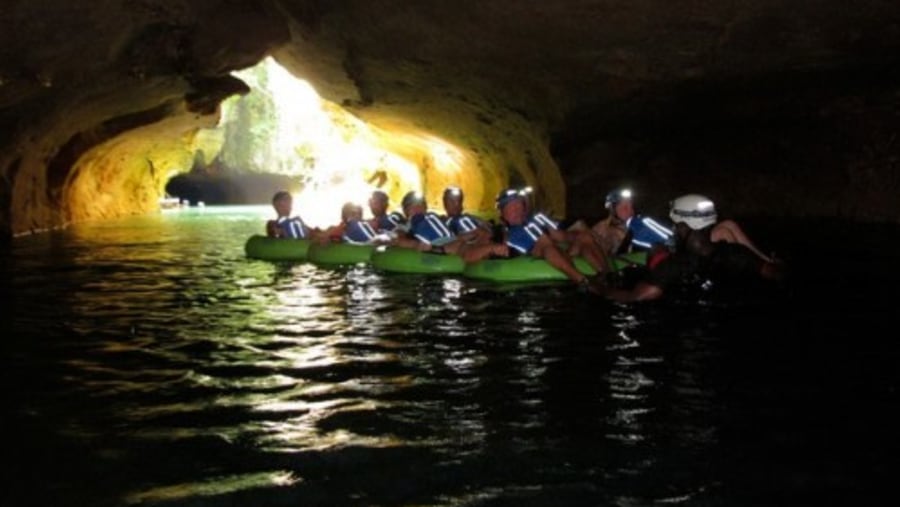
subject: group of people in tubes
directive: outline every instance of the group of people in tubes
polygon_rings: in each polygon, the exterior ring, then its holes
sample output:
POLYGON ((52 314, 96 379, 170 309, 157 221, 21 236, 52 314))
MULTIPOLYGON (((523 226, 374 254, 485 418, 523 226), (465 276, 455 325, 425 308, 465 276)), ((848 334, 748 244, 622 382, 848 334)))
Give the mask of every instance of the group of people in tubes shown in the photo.
POLYGON ((663 222, 637 213, 632 190, 620 187, 608 193, 604 205, 609 215, 591 226, 580 220, 564 228, 555 220, 539 210, 532 209, 530 189, 506 188, 495 199, 500 222, 485 220, 464 210, 464 194, 458 186, 445 188, 442 198, 445 213, 441 215, 429 210, 423 194, 415 191, 405 193, 399 211, 389 211, 390 200, 387 193, 379 189, 373 190, 367 203, 372 216, 365 220, 362 205, 350 202, 342 206, 340 223, 324 229, 308 227, 299 216, 292 214, 293 198, 287 191, 278 191, 271 200, 278 217, 266 223, 267 236, 283 238, 305 238, 321 243, 382 244, 440 254, 457 254, 467 263, 490 259, 530 256, 543 259, 570 279, 580 290, 621 302, 647 301, 660 298, 672 287, 686 284, 707 288, 718 282, 735 283, 752 280, 782 280, 785 274, 784 263, 762 252, 750 239, 739 224, 732 220, 719 220, 714 202, 701 194, 684 194, 669 202, 669 221, 663 222), (634 275, 626 277, 611 268, 611 259, 625 252, 646 251, 646 262, 630 271, 634 275), (582 256, 596 272, 588 276, 577 269, 572 260, 582 256))

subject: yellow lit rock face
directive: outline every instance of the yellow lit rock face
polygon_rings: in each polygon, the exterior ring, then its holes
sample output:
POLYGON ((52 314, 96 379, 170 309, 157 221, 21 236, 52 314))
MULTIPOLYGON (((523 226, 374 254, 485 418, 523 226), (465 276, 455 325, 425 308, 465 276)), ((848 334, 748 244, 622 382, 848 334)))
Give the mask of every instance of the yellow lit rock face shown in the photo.
POLYGON ((94 147, 80 157, 69 176, 63 199, 66 221, 75 222, 157 211, 159 199, 165 195, 165 185, 172 176, 189 171, 197 151, 214 156, 221 147, 221 139, 211 135, 199 128, 215 126, 215 118, 210 116, 197 116, 182 112, 150 125, 132 130, 94 147))
POLYGON ((191 130, 209 125, 221 100, 247 91, 245 85, 229 77, 230 71, 254 65, 272 49, 288 41, 290 33, 278 14, 265 2, 164 1, 160 2, 4 3, 0 11, 0 237, 64 226, 74 220, 119 216, 153 210, 170 164, 182 166, 186 154, 197 146, 191 130), (151 171, 148 156, 155 164, 151 171))
MULTIPOLYGON (((335 18, 306 2, 187 2, 162 0, 153 4, 125 3, 113 7, 93 4, 72 9, 61 1, 56 9, 17 4, 0 22, 0 43, 19 54, 0 62, 0 130, 6 132, 0 147, 0 233, 19 234, 62 226, 69 223, 153 211, 169 176, 189 169, 199 148, 208 162, 218 150, 197 140, 212 126, 220 101, 242 90, 223 79, 232 71, 254 65, 269 51, 298 76, 314 83, 321 96, 370 124, 376 144, 410 162, 419 171, 415 178, 399 170, 389 175, 387 186, 395 205, 408 189, 425 190, 430 206, 440 208, 440 194, 448 184, 463 187, 469 210, 492 210, 495 193, 511 183, 538 187, 548 206, 562 213, 565 200, 563 181, 547 147, 545 128, 510 110, 509 102, 520 102, 527 92, 508 88, 496 104, 489 105, 493 86, 480 75, 460 75, 437 88, 428 73, 429 63, 386 59, 374 45, 363 52, 351 38, 379 36, 359 30, 374 20, 365 20, 349 40, 340 36, 356 18, 353 8, 335 18), (328 19, 319 33, 313 26, 328 19)), ((432 77, 445 81, 446 70, 432 77)))
POLYGON ((417 161, 423 176, 423 189, 430 207, 440 209, 442 192, 449 185, 459 186, 464 191, 466 208, 472 211, 489 212, 493 210, 495 196, 508 185, 521 186, 530 185, 541 190, 541 204, 546 208, 561 214, 564 210, 565 189, 558 167, 548 152, 546 139, 541 139, 534 131, 533 127, 514 119, 497 118, 488 126, 481 124, 473 115, 464 115, 462 105, 450 106, 444 112, 435 108, 413 107, 403 108, 399 114, 392 107, 395 117, 380 113, 376 106, 360 112, 361 116, 380 128, 380 141, 386 149, 417 161), (441 137, 436 137, 435 132, 441 132, 441 137))

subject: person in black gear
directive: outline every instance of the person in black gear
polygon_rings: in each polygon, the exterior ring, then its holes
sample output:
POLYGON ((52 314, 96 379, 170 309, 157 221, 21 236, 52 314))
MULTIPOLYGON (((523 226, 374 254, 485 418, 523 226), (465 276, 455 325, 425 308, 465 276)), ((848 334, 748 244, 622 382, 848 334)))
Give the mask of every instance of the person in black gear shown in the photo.
POLYGON ((652 300, 662 297, 666 290, 675 285, 695 286, 705 288, 713 284, 727 284, 740 285, 756 280, 778 280, 784 277, 783 264, 764 260, 744 244, 725 240, 713 241, 712 231, 716 221, 712 201, 704 198, 687 200, 698 204, 692 209, 674 208, 687 202, 680 198, 673 201, 673 211, 670 215, 675 223, 674 229, 675 247, 668 255, 661 256, 649 264, 645 276, 630 288, 605 287, 599 292, 609 299, 621 302, 630 302, 652 300))

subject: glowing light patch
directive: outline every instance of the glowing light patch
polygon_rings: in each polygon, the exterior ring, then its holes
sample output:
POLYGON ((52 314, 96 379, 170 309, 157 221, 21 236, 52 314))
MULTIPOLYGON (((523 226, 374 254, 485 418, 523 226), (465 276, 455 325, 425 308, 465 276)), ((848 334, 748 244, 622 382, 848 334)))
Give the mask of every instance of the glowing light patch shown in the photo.
POLYGON ((461 151, 455 146, 449 143, 434 137, 427 137, 426 142, 432 156, 436 169, 445 172, 455 173, 460 171, 464 157, 461 151))
MULTIPOLYGON (((348 201, 365 206, 373 187, 371 181, 395 196, 409 189, 421 188, 421 170, 416 164, 379 146, 379 139, 383 134, 337 106, 321 99, 312 86, 294 76, 270 57, 263 60, 256 68, 235 72, 236 76, 248 83, 254 93, 264 94, 273 110, 271 122, 252 126, 253 131, 266 132, 265 145, 254 149, 252 161, 253 170, 297 176, 302 190, 294 196, 294 213, 301 216, 308 225, 323 228, 340 222, 340 207, 348 201)), ((458 171, 463 157, 458 148, 437 138, 416 136, 421 146, 430 152, 437 170, 458 171)), ((240 114, 237 110, 223 107, 223 124, 230 115, 240 114)))
POLYGON ((221 477, 213 477, 205 481, 177 484, 159 487, 131 494, 125 497, 125 503, 130 505, 159 502, 198 497, 209 497, 248 489, 289 486, 298 483, 301 479, 286 471, 276 471, 221 477))

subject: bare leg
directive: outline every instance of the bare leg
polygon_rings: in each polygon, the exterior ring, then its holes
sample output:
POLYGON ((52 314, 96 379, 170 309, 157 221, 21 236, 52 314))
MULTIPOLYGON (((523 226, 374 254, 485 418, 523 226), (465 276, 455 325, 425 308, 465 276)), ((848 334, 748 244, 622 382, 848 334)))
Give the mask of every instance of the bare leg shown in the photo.
POLYGON ((590 228, 588 226, 582 219, 578 219, 578 220, 571 224, 566 230, 568 232, 577 232, 584 231, 590 228))
POLYGON ((561 251, 547 235, 542 235, 532 251, 532 256, 543 258, 551 265, 565 274, 570 279, 574 282, 580 283, 587 277, 578 271, 567 254, 561 251))
POLYGON ((592 233, 588 230, 577 234, 568 252, 571 257, 582 256, 599 274, 608 271, 609 267, 609 260, 603 251, 594 240, 592 233))

